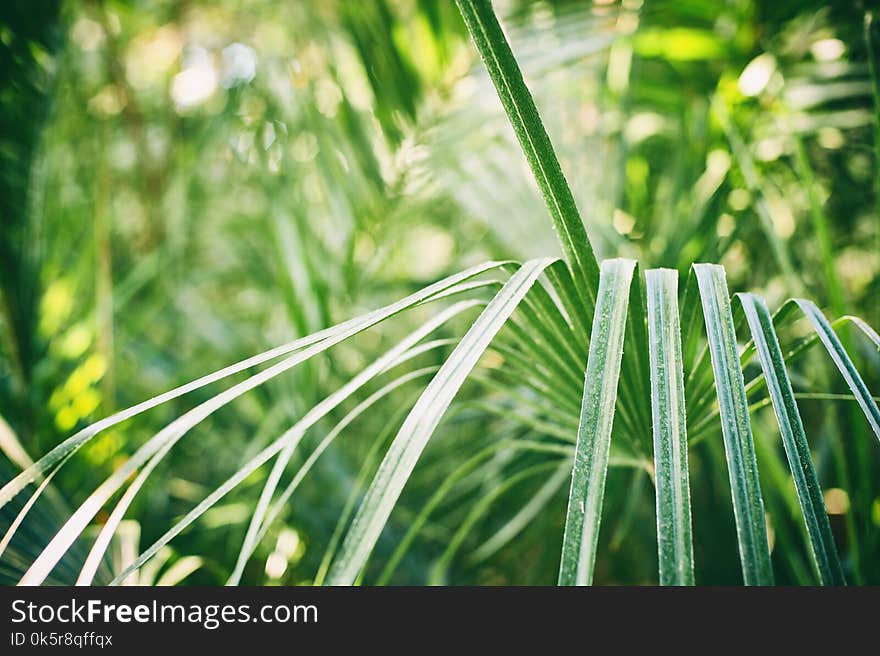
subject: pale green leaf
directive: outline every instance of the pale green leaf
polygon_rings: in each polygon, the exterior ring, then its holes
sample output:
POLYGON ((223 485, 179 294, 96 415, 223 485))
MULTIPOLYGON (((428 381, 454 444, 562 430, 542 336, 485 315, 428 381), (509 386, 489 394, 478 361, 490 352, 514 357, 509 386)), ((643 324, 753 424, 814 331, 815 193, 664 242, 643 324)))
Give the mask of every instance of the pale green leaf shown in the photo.
POLYGON ((527 262, 510 279, 488 305, 441 368, 412 409, 382 462, 354 519, 335 562, 331 567, 327 581, 331 585, 350 585, 354 583, 370 554, 424 448, 459 389, 491 341, 508 319, 542 272, 553 260, 541 259, 527 262))

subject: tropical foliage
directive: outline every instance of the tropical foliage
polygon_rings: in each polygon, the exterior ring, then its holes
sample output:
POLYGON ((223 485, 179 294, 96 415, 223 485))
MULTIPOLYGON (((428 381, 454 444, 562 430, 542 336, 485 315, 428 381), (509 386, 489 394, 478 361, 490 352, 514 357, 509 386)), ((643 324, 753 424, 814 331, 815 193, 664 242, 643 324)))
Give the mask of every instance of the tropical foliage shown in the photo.
POLYGON ((872 392, 880 379, 878 312, 878 100, 873 16, 857 3, 667 2, 516 3, 458 0, 457 5, 429 2, 218 4, 37 3, 3 9, 3 256, 2 462, 0 574, 9 583, 465 583, 856 584, 880 581, 880 412, 872 392))

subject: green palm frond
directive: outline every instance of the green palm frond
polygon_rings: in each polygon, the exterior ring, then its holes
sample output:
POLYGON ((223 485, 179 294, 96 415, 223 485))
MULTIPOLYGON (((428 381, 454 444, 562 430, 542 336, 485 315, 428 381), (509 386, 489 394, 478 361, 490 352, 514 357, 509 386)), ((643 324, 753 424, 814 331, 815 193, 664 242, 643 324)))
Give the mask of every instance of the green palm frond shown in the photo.
MULTIPOLYGON (((529 501, 490 526, 490 535, 467 556, 471 562, 483 562, 526 533, 530 522, 559 519, 560 544, 552 543, 561 585, 591 585, 601 549, 600 527, 614 515, 617 530, 626 531, 633 509, 605 495, 617 470, 629 473, 632 491, 650 478, 653 484, 659 582, 663 585, 693 585, 702 568, 699 538, 700 498, 691 492, 712 467, 694 468, 688 452, 705 447, 727 469, 735 544, 745 585, 769 585, 775 581, 768 508, 794 508, 802 525, 810 566, 821 584, 843 585, 845 578, 797 400, 794 362, 821 344, 850 392, 836 397, 854 400, 880 439, 880 411, 837 328, 850 322, 879 349, 877 333, 858 317, 839 317, 831 323, 813 302, 799 298, 784 304, 774 318, 764 300, 750 292, 731 296, 723 266, 694 262, 682 290, 675 269, 648 269, 643 280, 635 260, 618 257, 597 262, 571 190, 523 77, 489 0, 456 0, 468 30, 494 84, 558 234, 565 259, 541 258, 522 263, 488 262, 449 276, 389 305, 253 356, 100 420, 67 439, 0 488, 0 510, 7 513, 30 486, 36 487, 0 542, 0 552, 12 543, 58 468, 98 434, 165 403, 228 379, 239 380, 200 402, 145 441, 51 534, 19 580, 23 584, 51 583, 70 552, 101 510, 119 496, 73 579, 83 584, 102 580, 101 564, 133 501, 158 466, 189 432, 231 403, 325 353, 335 353, 356 336, 405 314, 421 317, 420 327, 403 337, 264 445, 260 444, 224 482, 206 494, 151 545, 112 574, 116 585, 140 570, 144 581, 181 581, 204 563, 195 556, 182 557, 156 578, 169 556, 169 543, 263 466, 273 462, 250 512, 228 583, 240 582, 253 555, 335 439, 363 414, 379 412, 379 403, 397 389, 431 378, 384 426, 364 454, 315 578, 330 585, 391 582, 410 556, 415 537, 434 528, 430 520, 442 511, 455 518, 455 530, 441 533, 442 549, 427 570, 427 582, 442 583, 470 536, 512 488, 531 490, 529 501), (757 448, 756 412, 771 404, 791 476, 774 469, 770 487, 760 467, 768 449, 757 448), (432 337, 436 330, 455 330, 453 318, 486 305, 460 337, 432 337), (475 420, 480 424, 462 441, 448 442, 442 423, 475 420), (326 431, 321 421, 375 382, 379 385, 326 431), (417 511, 395 525, 393 518, 409 489, 423 494, 417 511), (450 347, 441 364, 408 369, 400 366, 450 347), (381 563, 370 561, 385 536, 396 530, 393 549, 381 563), (805 317, 813 333, 788 339, 797 310, 805 317), (428 459, 444 474, 439 482, 419 478, 419 465, 428 459), (463 386, 476 385, 480 397, 458 401, 463 386), (318 431, 321 439, 309 451, 306 435, 318 431)), ((404 71, 406 64, 390 60, 382 66, 404 71)), ((388 27, 383 13, 370 19, 388 27)))

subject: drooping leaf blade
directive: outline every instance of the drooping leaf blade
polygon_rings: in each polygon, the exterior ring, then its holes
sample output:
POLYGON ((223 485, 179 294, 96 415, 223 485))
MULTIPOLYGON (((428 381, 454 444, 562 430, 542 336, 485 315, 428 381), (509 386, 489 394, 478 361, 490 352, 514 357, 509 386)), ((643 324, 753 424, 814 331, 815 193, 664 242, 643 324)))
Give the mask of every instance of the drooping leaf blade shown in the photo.
POLYGON ((856 325, 869 340, 875 345, 878 350, 880 350, 880 335, 868 324, 862 319, 855 316, 848 315, 843 318, 856 325))
POLYGON ((844 585, 845 581, 825 508, 824 499, 813 464, 803 425, 786 368, 783 354, 774 329, 771 315, 763 299, 753 294, 739 294, 764 376, 780 430, 781 436, 809 537, 812 556, 822 585, 844 585))
POLYGON ((74 452, 104 430, 187 393, 292 352, 314 345, 342 334, 352 335, 415 305, 442 297, 461 284, 483 273, 503 266, 506 262, 487 262, 469 268, 430 285, 394 303, 344 322, 245 359, 115 413, 84 428, 62 442, 0 489, 0 509, 25 487, 70 453, 74 452))
MULTIPOLYGON (((285 434, 290 436, 284 443, 271 473, 277 473, 279 478, 306 429, 313 424, 336 405, 386 369, 406 360, 409 353, 417 349, 416 344, 428 334, 462 312, 476 305, 478 301, 461 301, 440 312, 392 347, 329 397, 311 409, 285 434)), ((78 585, 89 584, 99 562, 116 528, 148 475, 167 452, 164 448, 150 460, 127 490, 110 515, 93 546, 77 582, 78 585)), ((278 480, 270 475, 266 483, 267 488, 271 484, 270 492, 261 496, 254 512, 254 517, 245 540, 236 569, 245 567, 245 553, 249 554, 255 545, 254 541, 278 480)), ((179 523, 167 533, 175 534, 187 526, 179 523)), ((250 468, 251 472, 257 464, 246 464, 240 471, 250 468)), ((189 513, 186 518, 191 521, 200 515, 189 513)), ((202 513, 209 508, 202 503, 202 513)))
POLYGON ((554 260, 546 258, 527 262, 510 278, 481 314, 432 380, 411 411, 386 454, 360 506, 327 578, 328 585, 350 585, 354 583, 365 564, 402 491, 424 448, 461 386, 489 344, 508 319, 542 272, 554 260))
MULTIPOLYGON (((880 410, 871 395, 864 381, 846 350, 821 310, 811 301, 804 299, 793 299, 795 303, 809 320, 818 335, 820 340, 840 372, 864 413, 875 436, 880 440, 880 410)), ((865 335, 871 336, 869 331, 865 331, 865 335)))
MULTIPOLYGON (((256 541, 275 491, 286 468, 294 452, 294 444, 291 442, 279 453, 261 492, 250 522, 230 581, 236 585, 242 573, 248 558, 256 546, 256 541)), ((383 355, 372 362, 356 377, 365 382, 377 375, 390 366, 395 366, 403 355, 429 334, 459 312, 476 304, 476 300, 457 304, 426 323, 417 330, 398 342, 383 355)))
MULTIPOLYGON (((146 549, 112 581, 110 585, 117 585, 131 573, 139 569, 162 551, 171 540, 192 524, 217 502, 273 456, 287 443, 292 439, 297 441, 302 437, 304 427, 302 420, 252 458, 222 484, 200 501, 198 505, 191 510, 151 545, 146 549)), ((339 390, 332 398, 328 398, 328 404, 319 410, 321 414, 326 414, 330 403, 336 403, 344 397, 339 390)), ((402 383, 407 381, 399 380, 391 384, 402 383)), ((381 393, 386 393, 387 388, 382 388, 381 393)), ((311 423, 313 418, 303 418, 311 423)), ((413 376, 422 372, 413 372, 413 376)), ((407 374, 403 379, 411 377, 407 374)), ((374 396, 370 401, 376 401, 374 396)))
MULTIPOLYGON (((481 265, 449 277, 384 308, 322 332, 325 337, 288 357, 214 396, 177 418, 142 445, 131 457, 99 486, 75 511, 33 563, 20 582, 26 585, 39 585, 104 504, 123 486, 128 477, 159 453, 164 454, 193 427, 219 409, 245 393, 337 344, 402 311, 424 302, 466 280, 487 265, 481 265)), ((78 448, 84 442, 80 442, 72 448, 78 448)), ((27 484, 26 479, 17 490, 27 484)), ((83 438, 90 439, 94 433, 83 438)), ((43 458, 34 465, 39 466, 43 458)))

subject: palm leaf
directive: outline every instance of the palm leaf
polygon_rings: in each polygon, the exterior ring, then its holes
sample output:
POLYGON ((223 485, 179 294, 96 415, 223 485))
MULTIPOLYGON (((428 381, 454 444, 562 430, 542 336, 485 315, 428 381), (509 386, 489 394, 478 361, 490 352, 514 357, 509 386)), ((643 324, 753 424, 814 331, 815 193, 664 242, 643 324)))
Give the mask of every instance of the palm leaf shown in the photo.
POLYGON ((813 302, 805 299, 795 299, 794 302, 809 320, 825 348, 861 407, 875 436, 880 440, 880 412, 861 376, 827 319, 813 302))
MULTIPOLYGON (((480 389, 492 395, 456 404, 455 411, 498 422, 502 429, 462 442, 475 450, 462 454, 460 441, 442 453, 444 477, 421 507, 378 577, 387 583, 444 499, 463 520, 447 534, 431 580, 444 581, 457 554, 472 541, 479 545, 469 562, 490 557, 545 511, 568 471, 558 463, 573 459, 558 581, 564 585, 592 583, 609 465, 622 464, 652 471, 647 456, 652 432, 660 584, 694 584, 691 502, 687 447, 720 427, 723 444, 712 442, 712 457, 727 464, 743 578, 747 585, 773 583, 765 513, 749 413, 772 403, 793 478, 795 498, 780 460, 766 442, 759 443, 768 478, 767 507, 803 514, 813 564, 822 583, 841 584, 844 580, 798 408, 788 368, 814 344, 823 343, 853 395, 807 393, 807 399, 855 399, 880 439, 880 410, 834 328, 852 322, 880 349, 878 334, 857 317, 841 317, 831 324, 813 302, 799 299, 784 305, 774 317, 757 295, 740 294, 742 314, 734 315, 723 268, 701 263, 692 268, 679 309, 676 271, 648 270, 645 300, 635 261, 607 260, 599 268, 571 191, 530 93, 489 0, 457 0, 464 22, 484 62, 552 218, 567 261, 534 260, 525 264, 503 285, 444 363, 398 375, 356 406, 321 439, 277 495, 290 462, 307 431, 370 382, 415 357, 451 343, 447 340, 420 341, 434 328, 478 301, 462 302, 433 317, 319 402, 309 401, 300 419, 255 455, 248 448, 243 465, 136 558, 133 551, 113 582, 118 584, 149 562, 151 582, 170 555, 167 544, 255 471, 276 458, 256 503, 229 582, 238 583, 246 564, 316 462, 348 425, 395 389, 433 372, 434 377, 409 411, 370 483, 368 479, 398 421, 377 430, 318 571, 316 582, 357 583, 407 484, 424 484, 418 462, 443 417, 490 344, 504 366, 479 374, 480 389), (534 495, 506 514, 509 520, 483 540, 481 520, 521 481, 553 470, 534 495), (800 308, 816 333, 784 352, 777 336, 800 308), (739 353, 735 335, 743 319, 754 340, 739 353), (743 370, 756 355, 763 371, 744 386, 743 370), (703 349, 698 320, 701 311, 708 340, 703 349), (361 492, 367 492, 344 534, 361 492), (549 284, 535 284, 543 272, 549 284)), ((477 277, 504 264, 492 262, 453 275, 388 306, 251 357, 98 421, 63 442, 0 489, 0 509, 31 483, 41 481, 0 542, 2 554, 55 473, 79 448, 103 430, 175 398, 254 367, 282 359, 194 407, 157 433, 90 495, 60 530, 41 534, 47 544, 21 580, 25 584, 52 582, 53 569, 67 577, 70 564, 60 561, 102 507, 124 489, 93 546, 77 582, 90 584, 132 501, 158 465, 187 432, 225 405, 368 328, 425 303, 500 285, 477 277)), ((765 190, 746 143, 721 105, 717 108, 748 188, 762 196, 765 190)), ((788 243, 776 234, 764 200, 758 200, 758 215, 780 269, 792 288, 798 288, 788 243)), ((796 538, 788 527, 777 531, 777 547, 799 581, 809 579, 804 560, 786 551, 796 538)), ((641 500, 639 475, 629 490, 612 548, 620 544, 641 500)), ((203 562, 195 555, 178 559, 159 581, 180 581, 203 562)), ((298 244, 284 253, 290 273, 312 256, 298 244)), ((302 291, 327 314, 324 281, 302 291)), ((289 310, 300 329, 311 323, 308 313, 298 306, 289 310)), ((829 242, 822 244, 823 265, 830 267, 829 242)), ((803 152, 797 151, 800 169, 811 175, 803 152)), ((314 263, 307 262, 302 275, 315 277, 314 263)), ((397 141, 389 114, 383 127, 397 141)), ((811 210, 818 216, 818 196, 810 194, 811 210)), ((834 292, 831 305, 839 315, 840 295, 834 292)), ((406 115, 416 117, 416 104, 405 104, 406 115)), ((667 253, 683 240, 671 240, 667 253)))
POLYGON ((579 298, 586 308, 588 318, 592 313, 598 281, 598 266, 573 196, 519 67, 495 15, 489 0, 457 0, 457 4, 472 39, 483 60, 549 210, 571 270, 579 298))
MULTIPOLYGON (((42 475, 53 465, 69 454, 74 452, 104 430, 187 393, 282 356, 324 342, 328 347, 405 310, 418 304, 442 297, 452 291, 459 285, 480 274, 504 265, 504 262, 487 262, 470 268, 430 285, 407 297, 387 306, 248 358, 113 414, 86 427, 55 447, 39 460, 3 486, 0 490, 0 509, 26 486, 42 475)), ((289 359, 290 367, 299 362, 289 359)), ((281 372, 273 369, 273 376, 281 372)))
POLYGON ((813 465, 802 422, 769 311, 762 299, 752 294, 737 295, 742 303, 773 405, 810 541, 812 555, 821 583, 828 585, 841 585, 845 582, 827 516, 821 489, 813 465))
POLYGON ((589 585, 592 581, 598 538, 618 384, 624 341, 629 294, 635 263, 631 260, 616 259, 603 262, 601 270, 597 305, 592 326, 590 348, 586 371, 580 422, 574 459, 562 551, 559 578, 559 585, 589 585))
MULTIPOLYGON (((437 315, 399 342, 385 354, 374 361, 350 381, 329 397, 314 407, 286 433, 262 451, 261 455, 281 449, 271 475, 258 502, 241 551, 238 566, 243 568, 247 557, 253 549, 257 535, 272 495, 285 466, 306 430, 328 412, 372 379, 390 367, 400 364, 419 352, 415 346, 419 341, 458 314, 474 306, 475 301, 464 301, 453 305, 437 315)), ((98 561, 130 504, 149 474, 161 460, 173 443, 169 442, 168 446, 156 454, 139 473, 116 506, 106 522, 93 547, 79 577, 78 584, 89 583, 94 574, 98 561)), ((213 502, 209 505, 201 504, 199 513, 190 513, 167 533, 176 535, 221 497, 212 495, 213 502)), ((240 469, 232 479, 240 481, 243 471, 251 472, 264 462, 258 456, 240 469)), ((231 487, 220 486, 227 492, 231 487)))
POLYGON ((724 269, 718 265, 696 264, 694 268, 699 288, 713 369, 732 496, 743 579, 746 585, 770 585, 773 581, 763 500, 759 481, 745 388, 736 345, 736 336, 724 269))
POLYGON ((687 434, 680 330, 677 297, 677 271, 660 269, 646 271, 647 292, 648 342, 650 357, 651 402, 653 423, 659 573, 660 585, 694 585, 693 550, 691 528, 690 490, 688 481, 687 434))
MULTIPOLYGON (((447 282, 454 279, 453 285, 471 276, 459 274, 424 289, 379 311, 365 315, 365 319, 353 322, 347 322, 329 331, 329 335, 276 364, 227 389, 189 411, 168 425, 139 448, 131 458, 117 470, 81 504, 36 560, 22 579, 22 584, 39 584, 100 509, 124 483, 129 476, 150 460, 150 470, 187 431, 214 412, 235 399, 269 380, 394 314, 422 302, 451 287, 447 282)), ((91 433, 82 440, 88 439, 95 434, 91 433)), ((485 270, 479 267, 471 270, 485 270)), ((41 460, 34 467, 40 467, 41 460)), ((81 446, 82 441, 73 448, 81 446)))
POLYGON ((551 258, 527 262, 511 278, 486 308, 443 365, 413 408, 382 462, 350 528, 335 562, 331 567, 327 581, 331 585, 349 585, 353 583, 364 566, 395 504, 421 453, 450 403, 483 352, 546 267, 552 263, 551 258))

